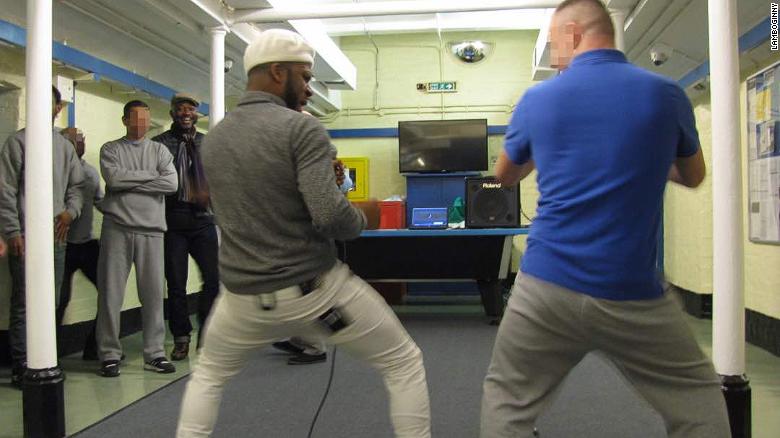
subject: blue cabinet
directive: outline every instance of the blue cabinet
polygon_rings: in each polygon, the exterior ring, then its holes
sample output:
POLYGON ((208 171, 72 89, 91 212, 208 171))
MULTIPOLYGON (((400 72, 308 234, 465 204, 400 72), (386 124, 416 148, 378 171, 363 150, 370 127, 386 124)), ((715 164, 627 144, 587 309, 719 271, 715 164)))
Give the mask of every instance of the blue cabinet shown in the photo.
POLYGON ((406 217, 406 223, 411 225, 412 221, 411 216, 414 208, 447 208, 451 206, 455 198, 460 197, 465 200, 465 178, 472 176, 480 176, 480 172, 459 172, 457 173, 429 174, 418 174, 410 173, 404 174, 407 180, 406 217))

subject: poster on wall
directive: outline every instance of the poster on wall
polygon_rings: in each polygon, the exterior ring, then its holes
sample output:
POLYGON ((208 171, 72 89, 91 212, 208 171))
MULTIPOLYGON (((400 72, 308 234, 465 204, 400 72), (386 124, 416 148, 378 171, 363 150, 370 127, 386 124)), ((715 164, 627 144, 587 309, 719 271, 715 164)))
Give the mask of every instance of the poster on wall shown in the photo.
POLYGON ((748 78, 747 82, 748 174, 748 185, 749 237, 752 242, 780 244, 780 62, 748 78))

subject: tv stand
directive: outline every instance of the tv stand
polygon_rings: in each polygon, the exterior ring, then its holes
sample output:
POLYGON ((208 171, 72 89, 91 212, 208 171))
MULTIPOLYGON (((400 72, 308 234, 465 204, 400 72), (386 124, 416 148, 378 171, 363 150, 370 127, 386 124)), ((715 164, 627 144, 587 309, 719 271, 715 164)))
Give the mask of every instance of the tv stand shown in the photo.
POLYGON ((365 280, 374 282, 391 281, 439 282, 444 281, 476 281, 479 289, 486 315, 492 318, 499 318, 503 311, 503 287, 510 270, 510 260, 513 236, 528 233, 528 228, 503 228, 499 229, 409 230, 364 230, 359 239, 345 242, 345 261, 355 273, 365 280))

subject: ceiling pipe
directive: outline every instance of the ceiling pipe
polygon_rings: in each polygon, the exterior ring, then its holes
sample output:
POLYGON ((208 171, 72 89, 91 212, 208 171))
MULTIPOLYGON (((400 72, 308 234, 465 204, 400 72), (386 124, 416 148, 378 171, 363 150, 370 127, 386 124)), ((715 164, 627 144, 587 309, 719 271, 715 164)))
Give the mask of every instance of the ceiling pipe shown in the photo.
POLYGON ((205 26, 202 25, 195 20, 189 17, 180 10, 169 3, 156 0, 142 0, 145 4, 154 9, 178 25, 182 26, 191 31, 199 34, 205 31, 205 26))
MULTIPOLYGON (((202 66, 209 65, 208 61, 204 60, 187 49, 147 29, 146 33, 154 37, 159 41, 165 41, 170 45, 168 50, 152 42, 133 33, 128 29, 142 29, 141 25, 118 13, 102 4, 90 2, 88 2, 88 6, 99 9, 104 13, 114 17, 110 21, 70 2, 63 2, 62 4, 116 31, 157 52, 182 64, 189 69, 192 69, 206 76, 210 76, 210 71, 202 66), (188 59, 176 54, 177 53, 188 55, 188 59), (170 46, 176 49, 177 50, 170 50, 170 46), (124 26, 120 21, 125 20, 124 26)), ((230 82, 230 87, 243 91, 244 87, 242 81, 233 77, 230 82)))
POLYGON ((227 8, 225 4, 219 0, 188 0, 216 21, 216 25, 228 28, 229 32, 247 44, 254 40, 261 31, 248 24, 238 24, 231 26, 232 22, 228 22, 227 17, 233 10, 227 8))
POLYGON ((650 0, 641 0, 628 15, 625 20, 624 26, 626 31, 632 25, 634 21, 648 4, 650 0))
MULTIPOLYGON (((156 51, 163 55, 175 60, 188 67, 192 68, 205 75, 209 75, 209 71, 199 66, 196 66, 191 60, 187 60, 143 38, 128 30, 133 28, 137 29, 141 29, 136 22, 131 26, 126 25, 130 21, 126 18, 122 17, 111 11, 106 11, 103 5, 98 4, 97 7, 102 8, 104 13, 111 14, 114 18, 113 22, 103 18, 86 9, 69 2, 63 2, 62 4, 74 10, 111 29, 132 39, 148 48, 156 51), (118 22, 125 19, 125 25, 118 22)), ((207 63, 195 56, 191 55, 202 64, 207 63)), ((147 33, 152 34, 148 30, 147 33)))
POLYGON ((479 2, 451 2, 443 5, 440 1, 428 0, 410 1, 392 1, 361 3, 329 4, 310 4, 292 7, 260 9, 239 9, 232 12, 230 18, 231 23, 239 23, 252 22, 256 23, 269 22, 278 22, 303 19, 319 19, 357 17, 410 15, 426 14, 506 10, 521 9, 533 9, 556 8, 562 0, 487 0, 479 2))
POLYGON ((663 9, 653 23, 634 44, 627 54, 628 60, 636 59, 647 51, 654 42, 682 17, 686 9, 692 5, 694 0, 689 0, 684 4, 670 0, 667 7, 663 9))

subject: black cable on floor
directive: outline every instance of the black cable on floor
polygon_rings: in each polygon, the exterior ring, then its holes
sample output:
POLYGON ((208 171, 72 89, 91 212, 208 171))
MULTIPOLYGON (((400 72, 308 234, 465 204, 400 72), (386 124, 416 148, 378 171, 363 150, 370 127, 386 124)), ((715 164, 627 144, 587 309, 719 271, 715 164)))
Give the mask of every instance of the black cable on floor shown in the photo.
POLYGON ((331 366, 328 380, 326 388, 318 408, 311 423, 307 438, 311 438, 316 422, 329 393, 333 379, 335 366, 336 353, 337 349, 335 345, 331 354, 331 366))

